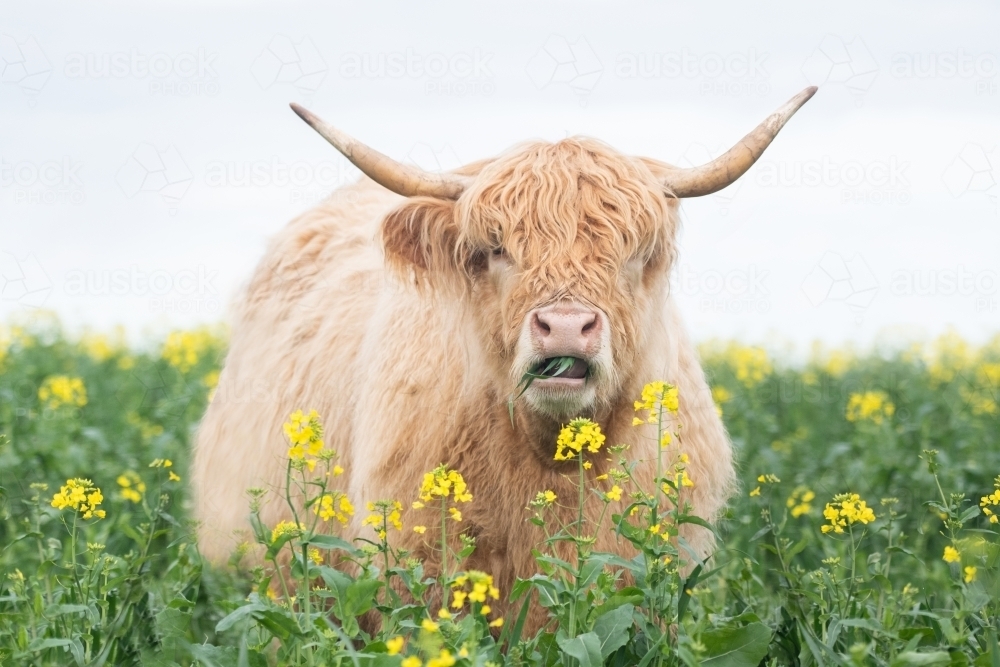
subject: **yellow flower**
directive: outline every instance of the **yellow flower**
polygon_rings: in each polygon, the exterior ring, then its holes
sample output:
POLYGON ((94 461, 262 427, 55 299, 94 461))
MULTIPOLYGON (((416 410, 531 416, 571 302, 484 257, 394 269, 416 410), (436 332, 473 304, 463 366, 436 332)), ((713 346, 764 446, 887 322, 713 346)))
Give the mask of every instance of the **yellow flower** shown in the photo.
POLYGON ((413 531, 419 534, 424 534, 426 531, 426 526, 418 525, 413 527, 413 531))
POLYGON ((172 481, 177 482, 181 481, 181 477, 172 471, 168 471, 168 477, 169 481, 172 481))
POLYGON ((546 490, 543 494, 545 501, 550 504, 555 502, 557 496, 554 492, 550 490, 546 490))
POLYGON ((844 528, 857 523, 865 525, 874 521, 876 517, 873 511, 859 495, 855 493, 836 494, 831 502, 827 503, 822 513, 828 523, 820 528, 823 533, 845 533, 844 528))
POLYGON ((421 627, 428 632, 437 632, 439 629, 439 625, 429 619, 424 618, 421 623, 421 627))
POLYGON ((425 503, 430 502, 434 497, 443 498, 452 497, 455 502, 470 502, 473 498, 462 475, 458 471, 449 469, 443 463, 429 473, 425 473, 423 479, 420 490, 420 500, 425 503))
POLYGON ((287 455, 290 460, 308 466, 310 471, 314 471, 317 461, 315 457, 319 456, 324 447, 323 434, 323 426, 316 411, 312 410, 306 415, 301 410, 297 410, 290 415, 288 420, 283 426, 283 430, 290 443, 287 455))
POLYGON ((771 365, 764 350, 756 347, 741 347, 734 345, 729 349, 728 361, 733 369, 737 380, 749 388, 759 384, 772 370, 771 365))
POLYGON ((948 563, 955 563, 960 562, 961 558, 960 552, 952 546, 946 546, 944 550, 943 560, 948 563))
POLYGON ((127 471, 118 476, 116 481, 120 488, 120 494, 123 499, 137 504, 141 501, 146 490, 145 484, 135 471, 127 471))
POLYGON ((343 474, 344 473, 344 469, 339 465, 335 465, 332 470, 333 477, 334 476, 339 476, 343 474))
POLYGON ((401 663, 401 667, 422 667, 422 663, 423 664, 419 658, 414 656, 409 656, 411 657, 404 658, 401 663))
POLYGON ((315 564, 320 565, 323 563, 323 558, 319 550, 315 548, 311 548, 308 552, 309 557, 315 564))
POLYGON ((489 627, 496 628, 500 628, 502 627, 504 623, 504 619, 501 617, 502 618, 498 618, 493 621, 489 623, 489 627))
POLYGON ((438 617, 443 620, 448 620, 452 618, 451 613, 444 608, 440 608, 438 612, 438 617))
POLYGON ((470 570, 466 574, 455 578, 451 585, 452 589, 452 608, 461 609, 467 601, 484 604, 488 597, 495 600, 499 599, 499 589, 494 585, 492 576, 480 571, 470 570))
POLYGON ((633 425, 637 426, 645 422, 656 424, 660 422, 662 408, 672 413, 677 413, 679 409, 679 395, 677 387, 662 381, 654 381, 645 385, 641 393, 640 400, 634 402, 634 408, 636 412, 646 411, 647 415, 645 420, 638 417, 633 417, 633 425))
POLYGON ((576 418, 561 429, 557 439, 554 460, 561 461, 574 459, 583 452, 584 447, 591 453, 597 453, 606 440, 605 436, 602 432, 599 425, 586 418, 576 418))
POLYGON ((762 487, 758 486, 749 492, 749 497, 756 497, 760 496, 761 492, 761 488, 762 487))
POLYGON ((419 501, 414 501, 412 504, 412 509, 417 510, 421 509, 425 507, 424 503, 423 503, 419 501))
POLYGON ((273 543, 285 535, 296 535, 301 533, 306 528, 301 524, 290 521, 282 520, 275 527, 272 531, 271 542, 273 543))
POLYGON ((965 583, 969 583, 973 582, 976 578, 977 572, 977 567, 973 566, 966 566, 964 569, 964 576, 963 578, 965 583))
POLYGON ((106 515, 105 511, 97 508, 103 501, 103 493, 95 486, 91 480, 82 478, 72 478, 67 481, 53 497, 51 501, 51 506, 59 510, 68 508, 78 512, 83 519, 89 519, 94 518, 103 519, 106 515))
POLYGON ((589 461, 585 461, 583 464, 583 468, 588 470, 592 468, 592 463, 589 461))
POLYGON ((385 641, 388 655, 396 655, 400 653, 404 645, 404 639, 400 635, 385 641))
POLYGON ((186 373, 190 370, 213 348, 220 348, 223 344, 221 336, 206 327, 191 331, 179 331, 169 334, 164 344, 161 357, 182 373, 186 373))
POLYGON ((342 492, 336 491, 333 493, 327 493, 321 496, 313 506, 313 512, 319 516, 324 522, 331 519, 335 519, 342 524, 346 524, 350 517, 354 515, 355 510, 348 497, 342 492))
POLYGON ((877 424, 881 424, 883 420, 891 417, 895 410, 894 404, 890 401, 885 393, 880 391, 870 391, 862 393, 854 393, 850 395, 846 411, 846 419, 851 422, 868 421, 877 424))
POLYGON ((485 616, 490 614, 492 610, 490 606, 486 604, 483 604, 480 609, 480 614, 485 616))
POLYGON ((456 659, 452 656, 448 650, 442 648, 439 653, 438 657, 429 660, 426 664, 427 667, 451 667, 456 664, 456 659))
POLYGON ((792 493, 786 501, 786 506, 788 507, 793 518, 798 518, 804 515, 811 513, 812 508, 811 501, 815 499, 815 493, 803 486, 798 486, 792 493))
POLYGON ((462 515, 461 511, 454 507, 450 507, 448 510, 451 518, 457 522, 462 522, 462 515))
POLYGON ((59 375, 46 378, 38 392, 38 397, 45 407, 54 410, 64 406, 79 407, 86 405, 88 400, 86 389, 81 378, 59 375))
POLYGON ((610 501, 620 501, 622 496, 622 489, 617 485, 613 485, 612 489, 605 494, 605 498, 610 501))

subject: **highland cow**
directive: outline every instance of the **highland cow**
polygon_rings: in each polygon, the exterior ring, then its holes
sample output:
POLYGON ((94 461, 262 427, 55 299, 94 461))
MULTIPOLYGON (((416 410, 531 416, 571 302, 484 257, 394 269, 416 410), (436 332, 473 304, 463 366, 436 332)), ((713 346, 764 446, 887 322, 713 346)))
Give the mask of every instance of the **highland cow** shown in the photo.
MULTIPOLYGON (((682 169, 652 159, 631 157, 589 137, 529 143, 451 173, 434 175, 393 161, 293 105, 297 113, 368 176, 291 222, 274 240, 235 308, 231 344, 218 387, 197 434, 193 471, 200 548, 209 559, 224 560, 249 532, 247 488, 283 489, 287 447, 281 426, 293 409, 316 409, 326 424, 326 445, 335 449, 346 474, 336 480, 356 505, 379 499, 414 500, 423 474, 442 462, 462 472, 474 497, 457 527, 476 541, 467 567, 492 573, 505 596, 516 578, 535 573, 532 552, 541 538, 524 509, 540 490, 552 490, 558 498, 575 499, 574 464, 552 459, 560 426, 582 415, 601 423, 609 444, 624 444, 640 475, 651 482, 658 443, 653 425, 633 426, 633 403, 646 382, 662 379, 679 387, 679 438, 669 446, 688 455, 692 486, 685 497, 696 515, 713 522, 735 486, 731 447, 668 285, 676 257, 679 199, 711 194, 745 174, 785 123, 816 91, 812 87, 798 94, 721 157, 702 167, 682 169), (525 372, 556 356, 576 359, 561 375, 535 380, 515 403, 512 420, 507 406, 525 372)), ((433 540, 409 529, 429 519, 410 517, 405 528, 388 539, 426 561, 428 572, 438 567, 433 540)), ((695 560, 711 554, 712 532, 691 523, 680 531, 695 560)), ((269 525, 291 517, 280 493, 274 492, 261 515, 269 525)), ((606 530, 594 548, 628 554, 628 545, 606 530)), ((372 536, 360 511, 343 530, 344 537, 372 536)), ((599 476, 614 464, 599 455, 588 475, 599 476)), ((600 512, 598 498, 586 511, 600 512)))

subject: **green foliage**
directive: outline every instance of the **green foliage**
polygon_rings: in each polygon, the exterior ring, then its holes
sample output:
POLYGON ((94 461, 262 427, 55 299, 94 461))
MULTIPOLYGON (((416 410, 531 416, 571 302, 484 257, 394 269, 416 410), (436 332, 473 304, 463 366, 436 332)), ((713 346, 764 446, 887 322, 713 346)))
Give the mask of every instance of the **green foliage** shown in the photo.
MULTIPOLYGON (((255 536, 266 565, 238 575, 210 568, 199 557, 186 511, 186 471, 191 435, 215 383, 225 340, 208 330, 173 333, 163 346, 141 352, 96 335, 71 341, 52 323, 0 331, 0 665, 365 665, 445 667, 471 665, 1000 665, 1000 551, 994 512, 999 509, 1000 343, 975 349, 950 336, 924 350, 865 357, 829 352, 793 368, 776 365, 760 350, 732 345, 702 350, 715 398, 736 448, 743 488, 718 527, 720 549, 712 562, 694 563, 677 534, 684 522, 699 523, 682 501, 686 479, 683 459, 659 461, 657 489, 640 489, 622 451, 606 447, 621 463, 605 486, 589 488, 581 469, 591 451, 566 449, 580 464, 580 497, 606 503, 600 519, 559 523, 543 493, 526 514, 547 536, 537 549, 538 574, 499 594, 516 602, 501 626, 492 612, 486 575, 462 570, 474 543, 449 547, 447 502, 440 507, 444 572, 433 572, 392 546, 394 500, 371 503, 373 539, 351 544, 330 533, 337 514, 322 515, 324 495, 339 500, 335 490, 300 473, 311 463, 333 471, 333 458, 309 451, 289 461, 288 498, 307 498, 294 528, 278 535, 255 514, 255 536), (105 518, 51 505, 52 497, 72 478, 86 478, 103 491, 105 518), (625 559, 597 550, 592 536, 604 531, 633 544, 635 558, 625 559), (550 620, 532 637, 523 632, 531 604, 541 605, 550 620), (475 590, 473 581, 486 586, 483 601, 455 597, 475 590), (620 487, 622 504, 608 502, 611 484, 620 487), (83 381, 85 401, 71 391, 74 377, 83 381)), ((672 434, 683 450, 683 431, 672 434)), ((580 499, 557 499, 575 508, 580 499)))

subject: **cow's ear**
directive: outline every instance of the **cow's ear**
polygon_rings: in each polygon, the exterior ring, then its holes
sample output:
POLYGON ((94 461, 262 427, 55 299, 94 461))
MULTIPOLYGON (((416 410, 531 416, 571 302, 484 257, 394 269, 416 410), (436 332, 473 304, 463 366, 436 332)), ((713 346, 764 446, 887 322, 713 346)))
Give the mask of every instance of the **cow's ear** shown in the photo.
POLYGON ((387 261, 393 268, 405 273, 412 269, 418 280, 425 278, 433 282, 437 278, 453 277, 462 271, 465 260, 459 249, 459 229, 455 219, 455 202, 431 197, 413 197, 387 215, 382 223, 380 234, 387 261))

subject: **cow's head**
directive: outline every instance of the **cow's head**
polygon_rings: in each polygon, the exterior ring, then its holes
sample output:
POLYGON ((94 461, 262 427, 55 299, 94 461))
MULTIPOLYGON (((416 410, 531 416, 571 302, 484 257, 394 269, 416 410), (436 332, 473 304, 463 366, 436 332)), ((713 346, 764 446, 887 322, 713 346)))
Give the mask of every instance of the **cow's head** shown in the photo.
POLYGON ((454 174, 431 174, 394 161, 346 135, 294 104, 293 109, 369 177, 392 191, 410 198, 383 220, 381 235, 387 259, 395 268, 414 273, 418 283, 459 289, 455 293, 471 301, 488 360, 502 397, 515 389, 525 372, 538 370, 555 357, 571 357, 577 360, 557 377, 534 380, 524 397, 535 412, 558 420, 589 413, 614 403, 636 365, 648 334, 658 325, 674 255, 678 198, 708 195, 734 182, 756 161, 788 119, 816 92, 810 87, 785 104, 721 157, 701 167, 682 169, 649 159, 626 156, 593 139, 573 138, 554 143, 535 142, 515 148, 497 158, 454 174))

